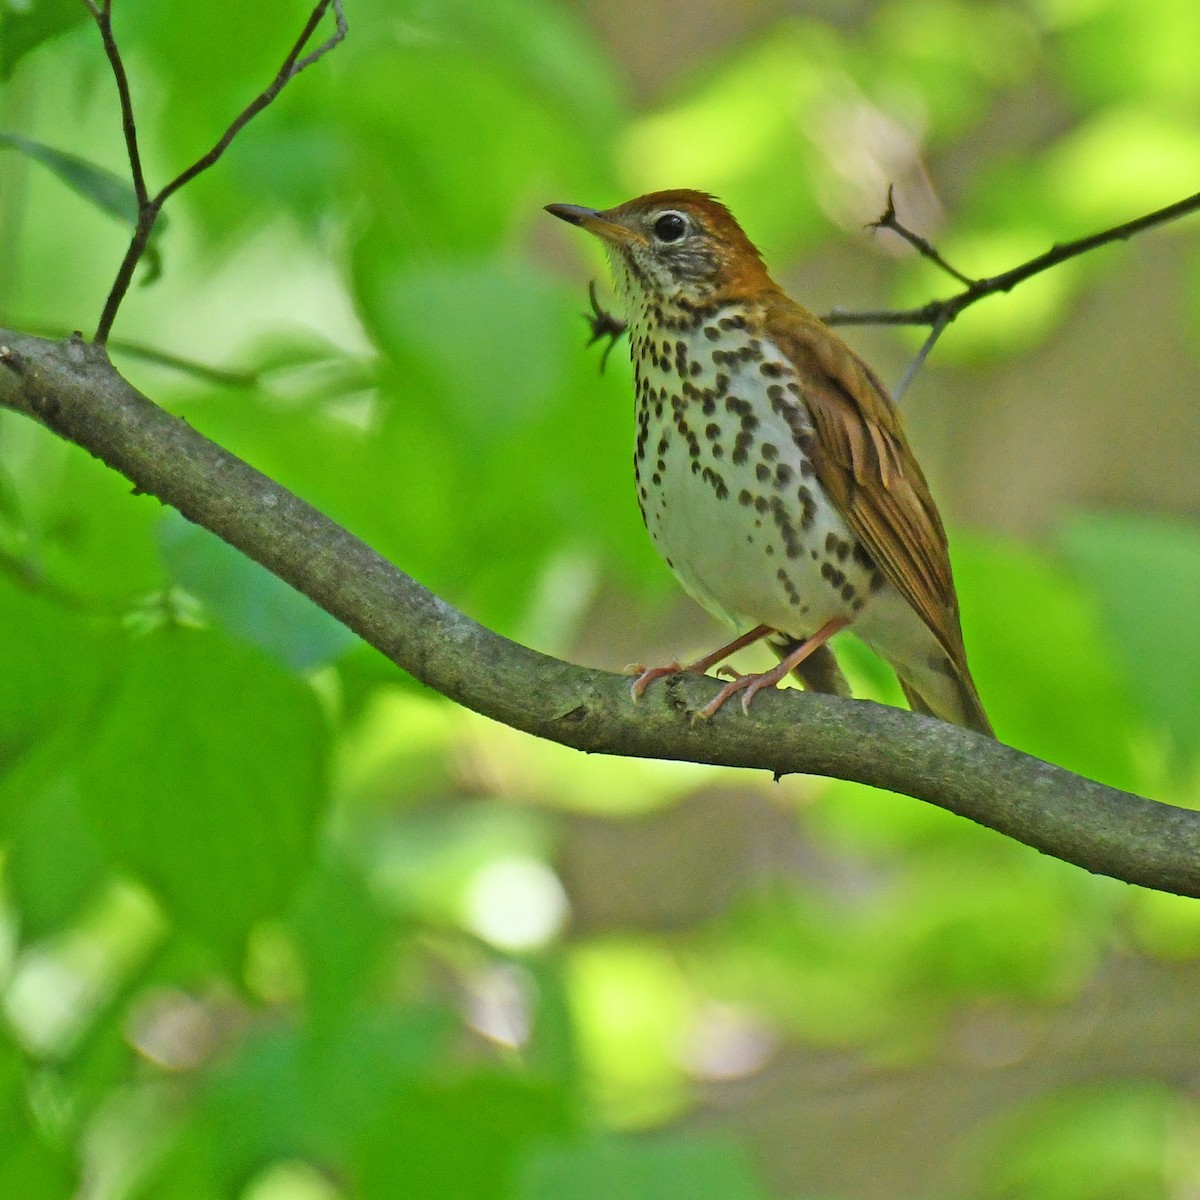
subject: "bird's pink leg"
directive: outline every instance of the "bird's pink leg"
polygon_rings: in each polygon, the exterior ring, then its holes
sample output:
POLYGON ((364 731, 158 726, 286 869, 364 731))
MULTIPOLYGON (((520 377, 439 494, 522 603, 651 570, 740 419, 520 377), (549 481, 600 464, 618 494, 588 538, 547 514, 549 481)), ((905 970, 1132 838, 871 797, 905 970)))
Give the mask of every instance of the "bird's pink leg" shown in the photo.
POLYGON ((849 624, 849 619, 839 615, 829 621, 771 670, 760 674, 750 674, 738 676, 720 690, 713 700, 695 715, 700 719, 707 719, 717 712, 730 697, 738 692, 744 692, 742 700, 743 711, 748 713, 750 703, 759 690, 777 685, 797 666, 836 633, 849 624))
POLYGON ((632 695, 635 701, 639 699, 650 683, 657 679, 681 672, 694 672, 703 673, 723 658, 775 632, 774 628, 766 625, 759 625, 708 655, 686 665, 677 662, 658 667, 645 669, 637 665, 631 669, 640 672, 631 687, 632 695))

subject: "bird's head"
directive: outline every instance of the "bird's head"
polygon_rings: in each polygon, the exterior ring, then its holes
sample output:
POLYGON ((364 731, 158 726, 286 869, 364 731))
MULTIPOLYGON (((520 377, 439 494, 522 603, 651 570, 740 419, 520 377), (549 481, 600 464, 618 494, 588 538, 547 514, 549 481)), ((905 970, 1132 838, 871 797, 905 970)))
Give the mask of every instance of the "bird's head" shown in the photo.
POLYGON ((618 288, 630 302, 658 297, 669 301, 682 298, 694 302, 707 302, 772 286, 759 253, 725 206, 708 194, 680 188, 648 194, 603 211, 567 204, 546 205, 546 211, 599 237, 607 249, 618 288))

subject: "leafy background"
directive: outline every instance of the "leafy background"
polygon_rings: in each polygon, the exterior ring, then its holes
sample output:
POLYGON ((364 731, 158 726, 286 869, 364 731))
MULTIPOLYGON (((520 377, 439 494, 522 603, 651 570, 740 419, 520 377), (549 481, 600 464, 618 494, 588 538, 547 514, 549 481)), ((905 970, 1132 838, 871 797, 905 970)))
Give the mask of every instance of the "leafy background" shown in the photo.
MULTIPOLYGON (((7 412, 0 426, 0 1196, 60 1198, 510 1197, 514 1200, 879 1200, 942 1197, 1167 1200, 1200 1190, 1200 908, 1096 878, 910 800, 825 781, 583 757, 489 724, 429 694, 261 571, 79 452, 7 412)), ((922 301, 947 285, 896 242, 862 232, 894 181, 900 213, 965 270, 981 273, 1195 191, 1200 174, 1200 10, 1192 0, 885 0, 879 3, 348 0, 351 38, 297 81, 170 210, 159 280, 130 294, 113 357, 150 394, 326 511, 474 617, 545 650, 610 669, 704 647, 717 631, 681 597, 640 530, 628 474, 631 389, 619 352, 601 377, 578 313, 603 264, 593 247, 540 212, 547 200, 608 204, 657 186, 699 185, 727 199, 791 289, 818 310, 922 301), (141 344, 234 373, 223 383, 147 362, 141 344)), ((973 668, 1000 733, 1013 744, 1097 778, 1189 806, 1199 801, 1199 268, 1194 220, 1106 250, 978 306, 947 334, 905 402, 911 433, 948 516, 973 668)), ((128 234, 93 169, 29 149, 30 141, 122 175, 124 161, 112 79, 78 0, 0 0, 0 218, 0 323, 46 332, 92 327, 128 234)), ((115 25, 129 61, 151 180, 162 182, 197 156, 273 72, 308 10, 302 0, 186 5, 117 0, 115 25)), ((899 378, 917 337, 876 330, 851 336, 890 379, 899 378)), ((863 693, 896 701, 888 674, 848 641, 842 650, 863 693)))

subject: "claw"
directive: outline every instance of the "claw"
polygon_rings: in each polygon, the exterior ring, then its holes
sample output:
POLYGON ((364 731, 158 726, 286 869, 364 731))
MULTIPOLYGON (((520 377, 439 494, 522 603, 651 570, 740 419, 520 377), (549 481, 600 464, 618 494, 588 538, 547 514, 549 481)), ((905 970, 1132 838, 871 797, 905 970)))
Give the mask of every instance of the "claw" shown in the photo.
POLYGON ((646 669, 642 668, 641 672, 631 686, 631 695, 635 702, 639 700, 649 685, 657 679, 676 674, 684 669, 678 661, 664 666, 646 669))
POLYGON ((848 623, 845 618, 839 616, 832 619, 811 637, 801 644, 772 670, 758 674, 739 674, 726 667, 721 667, 733 675, 731 682, 725 684, 711 701, 696 713, 694 719, 708 720, 734 695, 740 692, 744 693, 741 702, 743 712, 748 714, 750 705, 758 692, 765 688, 778 686, 794 668, 834 634, 848 623))

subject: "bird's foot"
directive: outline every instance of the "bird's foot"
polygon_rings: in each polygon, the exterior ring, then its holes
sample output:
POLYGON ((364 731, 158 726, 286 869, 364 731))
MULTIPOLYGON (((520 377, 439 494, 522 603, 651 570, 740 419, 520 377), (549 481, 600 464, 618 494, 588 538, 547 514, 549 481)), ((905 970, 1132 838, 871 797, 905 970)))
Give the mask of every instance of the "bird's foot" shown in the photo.
POLYGON ((731 682, 725 684, 713 699, 695 714, 693 720, 710 718, 735 694, 742 693, 741 705, 744 713, 749 714, 749 707, 757 693, 765 688, 774 688, 781 682, 801 663, 837 632, 849 623, 844 616, 836 616, 826 623, 813 635, 801 643, 772 670, 757 674, 740 674, 730 671, 733 676, 731 682))
POLYGON ((688 669, 678 662, 674 662, 663 666, 647 668, 642 664, 631 664, 626 669, 626 673, 638 675, 631 686, 631 694, 633 699, 636 703, 642 696, 649 684, 660 678, 676 674, 688 669))
MULTIPOLYGON (((634 664, 626 668, 626 672, 638 675, 631 687, 631 693, 635 703, 642 695, 648 686, 657 679, 683 672, 692 673, 703 673, 727 655, 754 643, 773 633, 773 629, 765 625, 760 625, 713 652, 685 665, 677 662, 658 667, 647 668, 640 664, 634 664)), ((722 669, 732 672, 732 668, 724 667, 722 669)))
POLYGON ((781 665, 767 672, 743 674, 730 671, 731 681, 723 686, 712 701, 696 712, 694 720, 705 720, 711 717, 734 695, 741 692, 743 712, 749 714, 749 707, 755 695, 764 688, 776 686, 790 673, 781 665))

